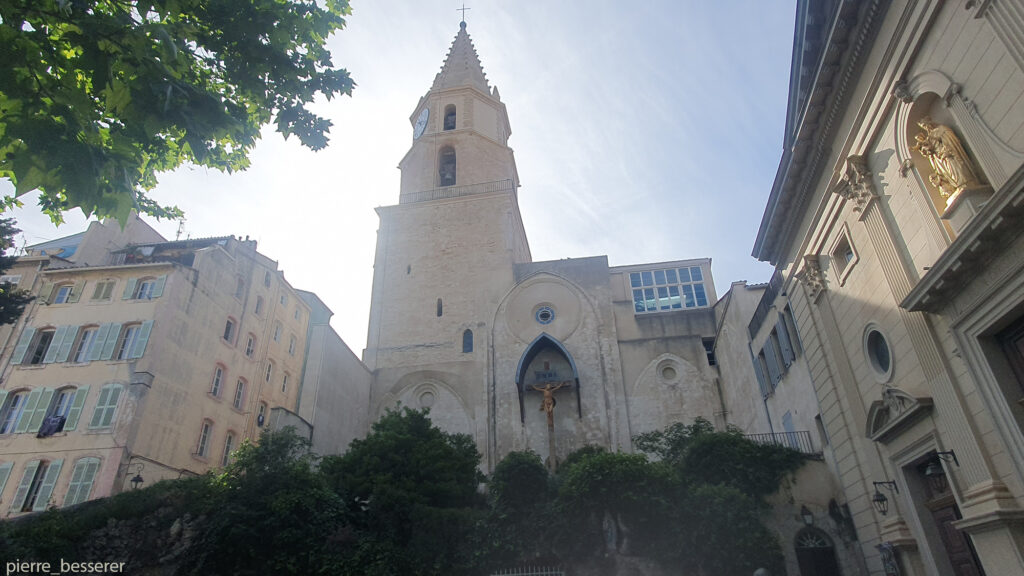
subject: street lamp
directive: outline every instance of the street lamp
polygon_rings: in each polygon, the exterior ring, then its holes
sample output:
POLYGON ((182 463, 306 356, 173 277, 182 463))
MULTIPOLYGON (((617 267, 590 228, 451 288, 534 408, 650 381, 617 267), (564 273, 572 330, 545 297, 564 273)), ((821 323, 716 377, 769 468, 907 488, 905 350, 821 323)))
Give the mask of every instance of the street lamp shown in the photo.
POLYGON ((875 492, 872 498, 872 502, 877 511, 884 516, 888 511, 888 499, 879 489, 879 487, 883 487, 898 494, 899 491, 895 481, 891 480, 890 481, 874 482, 875 492))
POLYGON ((927 478, 930 488, 936 493, 942 493, 946 491, 948 487, 948 483, 945 471, 940 461, 951 461, 959 467, 959 463, 954 451, 949 449, 949 451, 937 452, 934 454, 935 458, 930 461, 926 467, 923 474, 927 478))
POLYGON ((144 468, 144 463, 138 463, 136 470, 136 474, 130 481, 132 485, 133 489, 138 489, 144 482, 141 472, 144 468))

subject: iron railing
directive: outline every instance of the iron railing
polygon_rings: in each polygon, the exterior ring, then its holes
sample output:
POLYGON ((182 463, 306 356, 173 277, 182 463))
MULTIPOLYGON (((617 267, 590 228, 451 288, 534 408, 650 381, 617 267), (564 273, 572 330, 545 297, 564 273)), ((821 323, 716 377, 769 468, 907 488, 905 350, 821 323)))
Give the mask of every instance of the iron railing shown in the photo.
POLYGON ((768 445, 775 445, 788 447, 807 455, 821 457, 821 452, 815 449, 809 431, 796 431, 794 432, 784 432, 753 434, 745 434, 746 438, 756 443, 768 445))
POLYGON ((529 567, 523 567, 504 569, 499 570, 491 573, 491 576, 564 576, 565 572, 561 567, 549 567, 531 566, 529 567))
POLYGON ((483 193, 515 191, 512 179, 459 186, 451 186, 401 195, 399 203, 413 203, 441 199, 452 198, 483 193))

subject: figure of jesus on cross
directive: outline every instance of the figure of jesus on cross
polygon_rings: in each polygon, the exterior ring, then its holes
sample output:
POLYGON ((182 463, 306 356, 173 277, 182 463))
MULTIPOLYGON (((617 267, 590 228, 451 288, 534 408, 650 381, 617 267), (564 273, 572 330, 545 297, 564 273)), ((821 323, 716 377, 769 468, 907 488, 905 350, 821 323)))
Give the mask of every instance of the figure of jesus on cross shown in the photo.
POLYGON ((546 412, 549 441, 549 467, 553 472, 556 467, 553 412, 556 402, 554 396, 554 392, 563 387, 572 384, 571 380, 559 382, 547 382, 544 386, 530 385, 533 390, 543 393, 543 399, 539 410, 546 412))

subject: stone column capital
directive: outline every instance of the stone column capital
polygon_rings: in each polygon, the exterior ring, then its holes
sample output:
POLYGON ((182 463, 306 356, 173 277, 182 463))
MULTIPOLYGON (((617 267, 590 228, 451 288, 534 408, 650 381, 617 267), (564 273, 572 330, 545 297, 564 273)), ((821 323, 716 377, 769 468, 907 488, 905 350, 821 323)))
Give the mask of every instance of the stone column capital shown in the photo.
POLYGON ((855 212, 863 212, 870 201, 877 197, 872 176, 865 157, 861 155, 851 155, 846 160, 840 173, 840 179, 833 189, 834 193, 853 203, 855 212))
POLYGON ((803 284, 808 293, 810 298, 814 300, 820 292, 824 291, 827 287, 823 272, 817 255, 805 255, 803 261, 804 261, 802 269, 796 274, 796 278, 803 284))

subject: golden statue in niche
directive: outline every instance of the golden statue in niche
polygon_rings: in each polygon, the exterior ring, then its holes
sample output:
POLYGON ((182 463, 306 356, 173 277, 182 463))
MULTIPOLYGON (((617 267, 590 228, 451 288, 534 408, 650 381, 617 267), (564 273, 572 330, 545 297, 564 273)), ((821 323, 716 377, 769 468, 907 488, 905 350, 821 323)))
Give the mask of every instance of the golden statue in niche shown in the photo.
POLYGON ((916 144, 912 149, 918 152, 929 161, 933 171, 929 176, 929 180, 938 190, 942 197, 946 198, 948 205, 962 190, 983 186, 973 165, 959 139, 950 127, 936 123, 928 116, 924 116, 917 122, 922 131, 915 136, 916 144))

